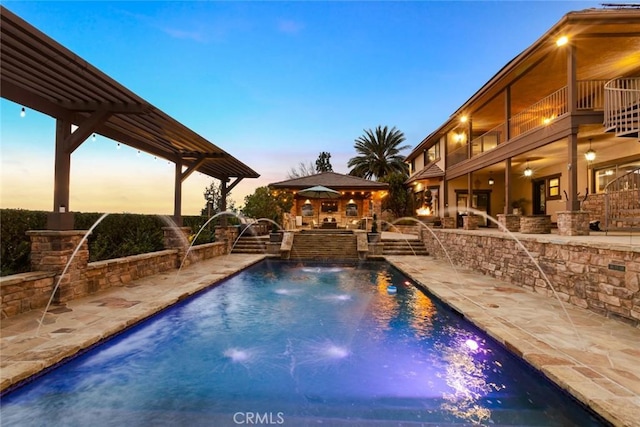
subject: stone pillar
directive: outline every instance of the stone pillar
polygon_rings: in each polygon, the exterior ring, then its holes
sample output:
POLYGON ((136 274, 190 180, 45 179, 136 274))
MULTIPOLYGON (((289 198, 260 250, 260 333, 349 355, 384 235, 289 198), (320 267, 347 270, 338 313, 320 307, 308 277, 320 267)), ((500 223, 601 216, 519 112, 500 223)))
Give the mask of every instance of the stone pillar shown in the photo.
POLYGON ((497 214, 499 224, 501 224, 501 230, 504 230, 512 232, 516 232, 520 231, 520 215, 512 214, 497 214))
POLYGON ((467 215, 463 216, 463 229, 466 230, 474 230, 478 228, 479 217, 476 215, 467 215))
POLYGON ((31 238, 31 270, 55 272, 54 286, 59 283, 53 302, 62 303, 88 294, 88 283, 86 274, 89 257, 88 241, 83 239, 87 232, 86 230, 67 230, 63 231, 45 230, 36 230, 25 233, 31 238))
POLYGON ((455 229, 456 227, 456 217, 444 217, 442 218, 441 219, 442 227, 445 229, 455 229))
POLYGON ((559 211, 557 213, 558 223, 557 221, 559 235, 572 236, 577 236, 588 235, 590 234, 589 221, 590 221, 589 212, 585 211, 559 211))
MULTIPOLYGON (((189 239, 191 231, 191 227, 163 227, 163 242, 165 249, 173 250, 177 250, 178 254, 178 259, 176 268, 179 268, 191 243, 189 239)), ((184 260, 185 266, 188 265, 188 261, 184 260)))
POLYGON ((221 226, 216 226, 214 231, 216 242, 225 242, 226 244, 225 254, 229 254, 231 251, 236 239, 238 235, 238 228, 233 226, 229 226, 225 227, 221 226))

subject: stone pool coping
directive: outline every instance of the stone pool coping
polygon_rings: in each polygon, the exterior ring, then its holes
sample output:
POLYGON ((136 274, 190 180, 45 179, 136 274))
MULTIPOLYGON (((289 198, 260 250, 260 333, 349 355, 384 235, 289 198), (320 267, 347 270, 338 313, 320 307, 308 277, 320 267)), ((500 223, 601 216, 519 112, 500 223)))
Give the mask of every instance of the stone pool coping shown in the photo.
MULTIPOLYGON (((556 300, 480 274, 461 270, 454 272, 448 265, 431 257, 401 256, 386 256, 390 263, 444 301, 513 352, 519 355, 563 388, 615 426, 640 427, 640 329, 574 306, 561 307, 556 300)), ((231 254, 210 259, 184 268, 179 275, 174 271, 145 278, 52 308, 46 316, 38 336, 34 335, 43 312, 35 311, 2 320, 0 332, 0 389, 5 390, 39 372, 58 363, 167 307, 264 259, 265 255, 231 254)))
POLYGON ((415 281, 423 285, 434 295, 444 301, 493 338, 541 372, 563 389, 615 426, 640 427, 640 329, 613 319, 609 319, 582 308, 566 304, 562 306, 555 298, 540 294, 467 270, 453 271, 451 267, 430 257, 424 257, 418 262, 415 257, 387 256, 389 262, 415 281))

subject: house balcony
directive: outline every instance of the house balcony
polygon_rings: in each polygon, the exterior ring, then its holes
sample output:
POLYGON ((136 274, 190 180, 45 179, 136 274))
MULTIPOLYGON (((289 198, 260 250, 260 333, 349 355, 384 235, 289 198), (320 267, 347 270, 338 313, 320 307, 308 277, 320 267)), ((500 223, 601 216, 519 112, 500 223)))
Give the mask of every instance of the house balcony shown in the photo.
MULTIPOLYGON (((501 123, 471 140, 471 150, 466 144, 457 149, 450 152, 447 156, 447 167, 451 167, 468 159, 493 150, 502 144, 508 143, 521 137, 551 124, 556 120, 569 114, 568 87, 565 86, 514 115, 507 121, 501 123)), ((605 85, 608 80, 586 80, 577 82, 577 111, 605 111, 605 85)))

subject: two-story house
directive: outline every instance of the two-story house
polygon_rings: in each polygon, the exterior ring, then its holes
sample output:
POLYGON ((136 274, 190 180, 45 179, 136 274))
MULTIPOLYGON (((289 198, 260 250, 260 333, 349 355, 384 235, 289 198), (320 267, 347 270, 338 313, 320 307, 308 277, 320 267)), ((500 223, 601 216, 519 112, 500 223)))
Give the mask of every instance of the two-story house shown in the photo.
POLYGON ((407 185, 411 186, 419 209, 417 214, 459 218, 471 208, 486 212, 494 218, 499 214, 512 214, 515 207, 527 215, 550 215, 551 222, 556 223, 560 214, 589 210, 589 220, 600 220, 603 228, 640 227, 640 184, 640 7, 636 6, 583 10, 568 13, 534 43, 505 65, 438 128, 422 140, 406 158, 411 170, 407 185))

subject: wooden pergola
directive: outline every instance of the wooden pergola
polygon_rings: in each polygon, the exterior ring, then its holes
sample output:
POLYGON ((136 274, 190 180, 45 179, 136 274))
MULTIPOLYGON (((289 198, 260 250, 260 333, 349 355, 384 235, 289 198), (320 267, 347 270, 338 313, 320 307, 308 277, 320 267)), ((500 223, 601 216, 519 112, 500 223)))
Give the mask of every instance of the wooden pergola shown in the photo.
POLYGON ((30 109, 38 111, 56 119, 54 190, 53 212, 49 222, 49 229, 66 229, 74 226, 69 210, 70 159, 73 152, 91 135, 98 134, 136 149, 175 163, 174 220, 181 226, 182 182, 195 171, 220 180, 222 184, 222 200, 243 178, 258 178, 259 174, 220 148, 138 96, 4 7, 0 5, 0 93, 2 97, 30 109))

